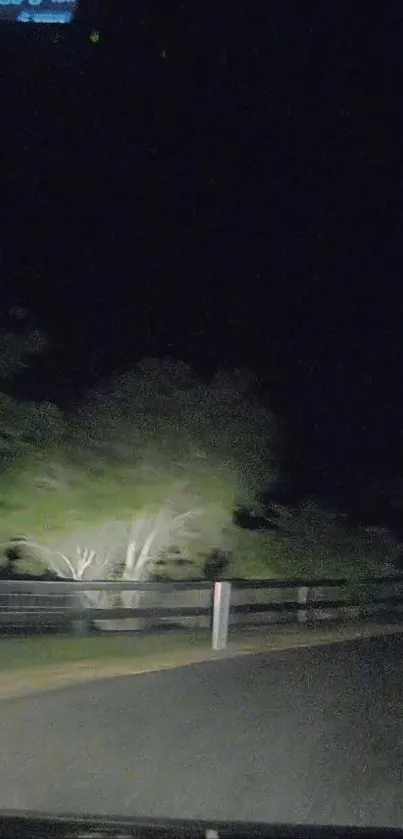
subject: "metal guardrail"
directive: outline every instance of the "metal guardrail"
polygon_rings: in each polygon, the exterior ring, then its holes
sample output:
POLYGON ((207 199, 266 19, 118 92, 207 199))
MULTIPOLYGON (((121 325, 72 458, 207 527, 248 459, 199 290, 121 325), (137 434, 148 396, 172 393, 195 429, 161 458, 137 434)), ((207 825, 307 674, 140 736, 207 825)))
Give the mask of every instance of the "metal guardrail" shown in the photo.
POLYGON ((82 581, 44 581, 26 580, 0 581, 0 632, 25 631, 61 630, 84 634, 88 633, 94 625, 99 629, 114 629, 119 621, 119 629, 150 629, 164 623, 186 626, 202 625, 213 630, 213 646, 218 649, 225 645, 228 632, 233 627, 251 624, 258 626, 270 624, 295 622, 307 624, 338 619, 362 620, 385 616, 403 619, 403 575, 370 578, 360 581, 358 596, 352 596, 351 584, 344 580, 266 580, 252 581, 236 580, 212 583, 207 581, 160 582, 82 581))

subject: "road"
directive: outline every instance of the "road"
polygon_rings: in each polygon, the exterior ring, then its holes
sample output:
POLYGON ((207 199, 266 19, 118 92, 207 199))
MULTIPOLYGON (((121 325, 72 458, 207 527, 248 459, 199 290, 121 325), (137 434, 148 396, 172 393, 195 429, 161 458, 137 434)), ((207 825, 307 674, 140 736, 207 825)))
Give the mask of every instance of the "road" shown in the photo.
POLYGON ((0 807, 33 808, 49 811, 154 816, 399 826, 403 825, 403 641, 391 638, 229 659, 165 672, 92 683, 54 693, 0 703, 0 807))

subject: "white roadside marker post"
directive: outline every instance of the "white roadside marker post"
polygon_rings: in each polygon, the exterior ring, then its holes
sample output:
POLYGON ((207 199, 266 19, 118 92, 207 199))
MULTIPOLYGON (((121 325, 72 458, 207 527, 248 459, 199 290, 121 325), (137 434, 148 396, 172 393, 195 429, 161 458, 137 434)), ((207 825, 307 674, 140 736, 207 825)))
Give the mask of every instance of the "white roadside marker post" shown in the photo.
POLYGON ((222 650, 226 648, 227 644, 229 617, 229 613, 231 597, 231 583, 227 582, 215 582, 214 587, 213 621, 212 642, 212 646, 213 650, 222 650))

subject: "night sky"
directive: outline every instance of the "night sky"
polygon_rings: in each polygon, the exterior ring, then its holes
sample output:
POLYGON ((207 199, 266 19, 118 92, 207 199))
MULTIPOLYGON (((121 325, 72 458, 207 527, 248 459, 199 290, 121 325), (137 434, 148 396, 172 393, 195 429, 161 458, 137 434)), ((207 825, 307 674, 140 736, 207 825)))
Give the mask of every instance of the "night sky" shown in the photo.
POLYGON ((18 384, 19 395, 67 402, 106 374, 126 369, 146 355, 178 357, 203 374, 224 366, 248 365, 259 375, 264 399, 277 415, 288 441, 282 454, 284 473, 295 496, 309 493, 377 521, 400 520, 402 461, 402 114, 403 9, 401 3, 353 4, 145 2, 119 3, 106 1, 101 8, 101 42, 91 45, 79 27, 68 46, 29 45, 16 37, 1 61, 2 140, 6 147, 6 165, 2 172, 1 307, 25 305, 49 337, 49 351, 18 384))

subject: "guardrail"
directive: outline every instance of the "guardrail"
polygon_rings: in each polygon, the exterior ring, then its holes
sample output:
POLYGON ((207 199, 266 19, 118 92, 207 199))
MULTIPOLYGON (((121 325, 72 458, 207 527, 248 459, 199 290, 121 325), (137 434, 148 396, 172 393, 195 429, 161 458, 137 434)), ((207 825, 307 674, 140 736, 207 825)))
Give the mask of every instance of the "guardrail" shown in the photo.
POLYGON ((44 581, 26 580, 0 581, 0 631, 4 634, 17 630, 27 632, 50 630, 87 634, 94 629, 108 631, 151 629, 163 626, 173 626, 207 628, 211 629, 213 647, 219 649, 225 646, 228 632, 237 627, 299 622, 309 626, 320 621, 378 619, 403 620, 403 576, 389 576, 363 580, 354 592, 347 580, 267 580, 253 581, 235 580, 212 583, 205 581, 171 582, 73 581, 44 581))

